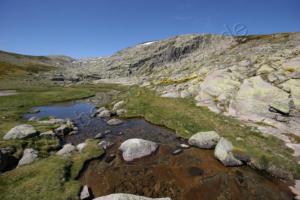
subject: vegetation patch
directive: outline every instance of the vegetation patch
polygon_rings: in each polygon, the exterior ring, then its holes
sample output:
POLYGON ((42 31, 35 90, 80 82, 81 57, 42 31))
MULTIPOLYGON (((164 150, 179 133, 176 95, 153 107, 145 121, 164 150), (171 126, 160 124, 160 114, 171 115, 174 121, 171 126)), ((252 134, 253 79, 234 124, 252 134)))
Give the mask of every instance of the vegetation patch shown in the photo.
POLYGON ((91 139, 86 141, 87 146, 82 150, 82 152, 74 154, 71 158, 72 162, 71 173, 71 178, 75 179, 79 176, 81 171, 83 168, 85 163, 89 161, 97 158, 101 156, 104 152, 104 150, 98 145, 98 141, 96 140, 91 140, 91 139))
POLYGON ((194 76, 187 77, 180 79, 164 79, 160 80, 159 84, 164 85, 178 84, 187 82, 188 81, 198 78, 198 76, 196 75, 192 75, 194 76))
POLYGON ((54 156, 37 161, 29 165, 23 166, 11 171, 5 173, 0 175, 0 188, 1 200, 23 199, 24 200, 38 200, 43 199, 47 200, 54 199, 60 200, 71 199, 77 199, 77 195, 80 188, 80 184, 76 181, 69 179, 68 175, 68 171, 71 165, 71 161, 66 158, 54 156))

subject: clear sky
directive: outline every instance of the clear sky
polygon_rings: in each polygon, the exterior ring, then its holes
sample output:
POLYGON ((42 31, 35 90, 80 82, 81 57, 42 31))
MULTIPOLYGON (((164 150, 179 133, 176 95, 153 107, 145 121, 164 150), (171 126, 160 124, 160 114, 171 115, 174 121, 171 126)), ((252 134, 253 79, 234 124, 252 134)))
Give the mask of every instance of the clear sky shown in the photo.
POLYGON ((229 34, 256 34, 282 32, 300 32, 300 0, 46 0, 0 0, 0 49, 19 53, 36 55, 63 54, 78 58, 83 57, 110 55, 120 49, 146 41, 161 39, 180 34, 191 33, 216 33, 221 34, 225 32, 229 34))

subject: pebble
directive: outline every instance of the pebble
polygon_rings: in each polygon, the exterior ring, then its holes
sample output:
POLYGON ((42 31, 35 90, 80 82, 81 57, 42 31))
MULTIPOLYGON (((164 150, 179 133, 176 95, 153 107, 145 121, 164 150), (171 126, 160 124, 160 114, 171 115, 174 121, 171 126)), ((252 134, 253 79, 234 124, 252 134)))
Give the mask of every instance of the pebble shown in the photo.
POLYGON ((177 155, 183 152, 183 150, 181 149, 177 149, 172 152, 173 155, 177 155))
POLYGON ((179 145, 178 146, 183 149, 187 149, 191 147, 190 146, 186 144, 183 143, 179 145))
POLYGON ((95 139, 101 139, 105 137, 105 134, 101 133, 99 133, 95 135, 94 138, 95 139))

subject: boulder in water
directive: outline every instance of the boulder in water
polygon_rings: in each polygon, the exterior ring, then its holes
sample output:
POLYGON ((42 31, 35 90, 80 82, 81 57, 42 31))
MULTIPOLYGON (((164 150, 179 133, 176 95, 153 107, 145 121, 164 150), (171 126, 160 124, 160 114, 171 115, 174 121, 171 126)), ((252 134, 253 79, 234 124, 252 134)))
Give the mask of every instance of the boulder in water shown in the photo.
POLYGON ((129 139, 123 142, 119 148, 123 153, 122 155, 124 160, 127 161, 131 161, 135 159, 141 158, 145 156, 149 155, 156 151, 158 147, 158 144, 154 142, 142 139, 134 138, 133 139, 129 139))

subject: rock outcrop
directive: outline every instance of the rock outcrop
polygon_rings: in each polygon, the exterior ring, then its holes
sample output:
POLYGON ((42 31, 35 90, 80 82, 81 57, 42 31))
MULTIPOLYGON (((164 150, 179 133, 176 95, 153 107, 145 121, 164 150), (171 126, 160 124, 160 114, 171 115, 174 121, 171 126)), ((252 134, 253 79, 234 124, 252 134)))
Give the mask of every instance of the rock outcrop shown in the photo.
POLYGON ((244 80, 244 81, 234 99, 230 104, 229 113, 231 115, 246 119, 249 119, 255 121, 262 121, 266 118, 272 118, 275 114, 273 113, 275 112, 279 112, 285 114, 289 114, 290 110, 290 103, 291 99, 289 98, 289 94, 283 90, 280 89, 265 81, 259 76, 256 76, 249 79, 244 80), (274 111, 270 113, 270 109, 274 109, 274 111))

